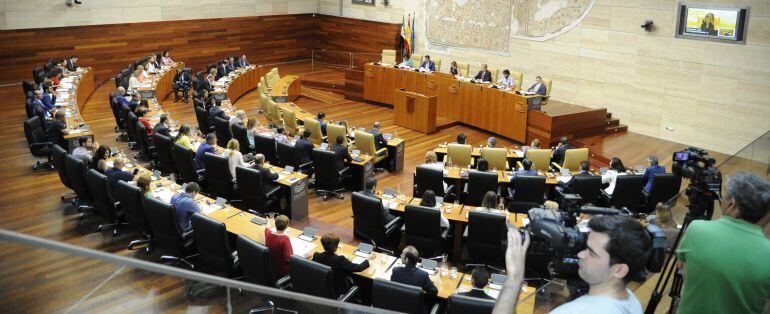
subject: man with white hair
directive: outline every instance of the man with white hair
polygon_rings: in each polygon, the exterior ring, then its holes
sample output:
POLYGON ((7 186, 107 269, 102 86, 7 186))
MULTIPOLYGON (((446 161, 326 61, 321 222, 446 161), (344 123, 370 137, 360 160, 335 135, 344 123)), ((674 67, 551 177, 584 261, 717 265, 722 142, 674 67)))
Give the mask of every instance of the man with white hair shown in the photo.
POLYGON ((126 89, 122 86, 117 87, 117 92, 115 96, 117 101, 118 105, 128 105, 129 103, 128 95, 126 93, 126 89))
POLYGON ((230 119, 229 122, 229 127, 232 133, 233 127, 235 124, 239 125, 243 127, 244 125, 244 121, 246 121, 246 115, 244 110, 237 110, 235 116, 230 119))

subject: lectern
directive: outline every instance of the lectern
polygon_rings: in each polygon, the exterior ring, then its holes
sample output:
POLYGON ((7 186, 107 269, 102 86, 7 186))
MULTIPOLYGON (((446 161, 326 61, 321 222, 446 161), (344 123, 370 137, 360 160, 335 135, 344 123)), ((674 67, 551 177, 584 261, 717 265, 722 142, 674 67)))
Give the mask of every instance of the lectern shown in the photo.
POLYGON ((426 134, 430 134, 436 132, 436 123, 437 101, 436 96, 427 96, 422 94, 406 91, 403 89, 396 89, 394 105, 395 109, 395 124, 426 134))

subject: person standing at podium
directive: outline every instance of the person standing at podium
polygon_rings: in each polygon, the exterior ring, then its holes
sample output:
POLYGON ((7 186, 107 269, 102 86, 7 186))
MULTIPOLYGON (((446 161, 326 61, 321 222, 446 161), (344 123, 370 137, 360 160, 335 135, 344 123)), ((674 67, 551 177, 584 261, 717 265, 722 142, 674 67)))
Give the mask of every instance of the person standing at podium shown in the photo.
POLYGON ((424 57, 424 61, 421 63, 420 68, 428 70, 431 72, 435 71, 435 64, 434 62, 430 60, 430 56, 429 55, 425 55, 424 57))
POLYGON ((491 72, 487 69, 487 64, 482 64, 481 69, 476 75, 474 78, 475 80, 485 82, 491 82, 492 80, 491 72))

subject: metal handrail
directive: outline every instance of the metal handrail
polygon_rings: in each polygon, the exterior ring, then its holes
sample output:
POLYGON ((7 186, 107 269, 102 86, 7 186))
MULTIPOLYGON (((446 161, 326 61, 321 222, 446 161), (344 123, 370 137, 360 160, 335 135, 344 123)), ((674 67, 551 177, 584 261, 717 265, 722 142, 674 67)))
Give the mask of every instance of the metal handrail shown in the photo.
POLYGON ((245 290, 259 294, 311 303, 335 308, 368 313, 396 313, 391 311, 328 299, 300 293, 277 289, 222 277, 206 274, 166 265, 99 251, 70 244, 33 236, 4 229, 0 229, 0 240, 18 243, 34 247, 46 249, 105 262, 144 270, 152 272, 225 287, 245 290))
POLYGON ((353 55, 377 55, 381 56, 383 54, 379 53, 360 52, 342 51, 333 51, 322 49, 315 49, 311 51, 311 71, 315 71, 315 56, 316 52, 343 54, 347 54, 349 58, 348 68, 353 68, 354 62, 353 55))

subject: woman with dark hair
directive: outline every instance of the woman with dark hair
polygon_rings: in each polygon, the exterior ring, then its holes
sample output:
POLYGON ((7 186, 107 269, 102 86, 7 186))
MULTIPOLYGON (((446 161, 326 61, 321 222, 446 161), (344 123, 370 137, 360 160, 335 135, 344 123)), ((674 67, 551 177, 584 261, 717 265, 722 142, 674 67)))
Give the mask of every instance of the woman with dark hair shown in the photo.
MULTIPOLYGON (((420 205, 421 206, 432 208, 435 208, 440 211, 441 205, 443 204, 439 203, 437 205, 437 201, 435 193, 433 190, 428 189, 423 193, 420 205)), ((440 219, 440 225, 443 230, 448 230, 449 226, 449 222, 447 218, 443 216, 443 212, 441 212, 440 219)), ((446 236, 446 232, 442 234, 446 236)))
POLYGON ((100 145, 97 149, 92 158, 91 165, 94 169, 103 174, 105 174, 107 169, 106 159, 109 158, 110 153, 110 148, 105 145, 100 145))
POLYGON ((623 175, 626 173, 626 169, 620 159, 614 156, 611 160, 609 169, 602 176, 602 184, 608 184, 604 191, 608 194, 612 194, 614 190, 616 181, 618 175, 623 175))
POLYGON ((476 170, 481 171, 485 171, 483 172, 489 171, 489 166, 488 161, 484 158, 479 158, 477 161, 477 165, 476 170))
POLYGON ((148 173, 144 173, 138 177, 136 181, 137 185, 140 189, 145 197, 153 197, 152 190, 151 192, 151 187, 152 179, 150 174, 148 173))
POLYGON ((700 29, 701 31, 706 33, 709 35, 717 35, 717 33, 715 25, 715 18, 713 13, 707 13, 704 17, 701 24, 700 29))
POLYGON ((190 129, 189 125, 185 124, 183 124, 180 128, 177 137, 176 143, 177 143, 188 149, 193 150, 192 141, 190 137, 190 129))

